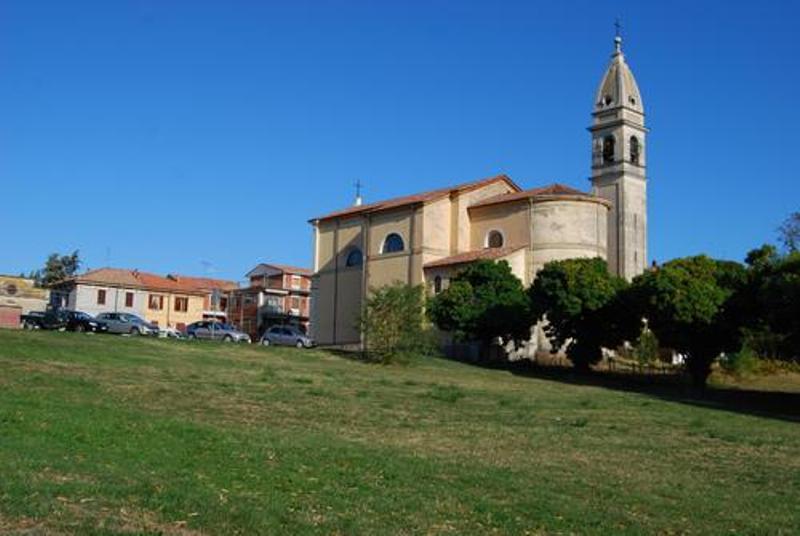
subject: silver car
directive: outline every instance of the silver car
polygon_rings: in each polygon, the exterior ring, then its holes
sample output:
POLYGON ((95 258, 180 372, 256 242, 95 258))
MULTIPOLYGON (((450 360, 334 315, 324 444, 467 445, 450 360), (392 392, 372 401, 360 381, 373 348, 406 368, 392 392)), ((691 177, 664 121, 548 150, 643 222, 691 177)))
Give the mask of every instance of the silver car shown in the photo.
POLYGON ((294 346, 298 348, 309 348, 314 346, 314 341, 304 333, 294 326, 273 326, 264 333, 260 342, 263 346, 278 345, 294 346))
POLYGON ((250 343, 251 339, 249 335, 238 330, 232 325, 220 322, 206 321, 201 321, 190 324, 186 329, 186 334, 189 339, 221 340, 225 342, 241 342, 250 343))
POLYGON ((128 313, 102 313, 96 316, 96 320, 105 323, 108 327, 108 333, 127 334, 134 336, 143 335, 157 336, 159 332, 158 327, 154 324, 150 323, 135 315, 128 313))

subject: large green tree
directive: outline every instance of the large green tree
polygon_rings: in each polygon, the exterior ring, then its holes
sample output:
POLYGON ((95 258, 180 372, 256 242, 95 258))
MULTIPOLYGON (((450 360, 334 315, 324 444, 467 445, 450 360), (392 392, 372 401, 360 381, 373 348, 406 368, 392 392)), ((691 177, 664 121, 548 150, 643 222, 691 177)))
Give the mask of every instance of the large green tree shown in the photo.
POLYGON ((647 318, 649 326, 664 346, 686 355, 686 364, 694 386, 700 389, 704 388, 714 360, 723 352, 734 352, 741 348, 741 309, 735 306, 735 296, 746 286, 747 276, 744 266, 735 262, 717 260, 701 255, 672 260, 635 278, 629 292, 631 298, 628 302, 636 304, 637 313, 647 318))
POLYGON ((735 303, 740 313, 748 345, 761 356, 789 360, 800 360, 800 252, 795 251, 781 256, 773 245, 765 245, 748 253, 747 259, 748 269, 748 284, 737 294, 735 303))
POLYGON ((522 282, 512 273, 510 265, 504 261, 497 262, 482 260, 468 265, 451 279, 449 286, 430 300, 427 309, 429 316, 439 329, 450 332, 459 340, 476 340, 487 342, 499 337, 506 341, 512 340, 518 343, 529 338, 531 325, 529 320, 528 301, 522 282))
POLYGON ((609 273, 606 262, 599 258, 580 258, 549 262, 539 271, 533 284, 528 291, 532 311, 531 322, 546 320, 545 331, 556 353, 566 344, 566 355, 578 370, 587 370, 602 358, 602 348, 615 346, 627 337, 634 339, 638 336, 640 324, 639 317, 629 315, 627 309, 619 305, 618 298, 620 291, 627 286, 623 279, 609 273))
POLYGON ((79 252, 77 250, 72 253, 67 255, 61 255, 57 253, 50 254, 47 259, 43 268, 32 273, 31 276, 39 286, 47 286, 77 274, 82 263, 79 256, 79 252))

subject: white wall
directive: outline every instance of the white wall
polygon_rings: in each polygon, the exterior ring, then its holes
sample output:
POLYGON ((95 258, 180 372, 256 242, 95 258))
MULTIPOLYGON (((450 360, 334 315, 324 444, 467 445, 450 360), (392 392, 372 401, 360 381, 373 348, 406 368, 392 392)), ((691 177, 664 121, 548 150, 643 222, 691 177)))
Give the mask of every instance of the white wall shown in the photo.
POLYGON ((80 284, 70 293, 69 308, 95 315, 105 312, 123 312, 135 314, 144 318, 147 304, 147 292, 136 289, 119 288, 80 284), (125 296, 127 292, 132 292, 134 296, 133 307, 125 307, 125 296), (106 290, 105 304, 101 305, 97 303, 98 290, 106 290))

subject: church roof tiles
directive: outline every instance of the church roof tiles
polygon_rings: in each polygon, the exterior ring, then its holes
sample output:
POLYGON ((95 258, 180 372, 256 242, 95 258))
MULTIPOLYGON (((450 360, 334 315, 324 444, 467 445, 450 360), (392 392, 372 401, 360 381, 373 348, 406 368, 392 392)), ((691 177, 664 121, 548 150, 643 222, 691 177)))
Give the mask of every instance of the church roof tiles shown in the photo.
POLYGON ((482 200, 470 205, 470 209, 532 198, 546 199, 563 197, 566 198, 573 197, 577 199, 581 199, 606 203, 603 199, 593 195, 559 183, 555 183, 547 186, 516 192, 498 195, 482 200))
POLYGON ((375 212, 398 208, 421 203, 431 202, 448 196, 466 192, 497 182, 503 181, 516 191, 521 191, 520 187, 504 173, 496 176, 421 193, 399 197, 358 206, 349 207, 311 220, 312 222, 375 212))
POLYGON ((498 248, 485 248, 478 250, 469 251, 426 263, 423 268, 431 268, 471 263, 478 260, 494 260, 503 258, 527 246, 509 246, 498 248))

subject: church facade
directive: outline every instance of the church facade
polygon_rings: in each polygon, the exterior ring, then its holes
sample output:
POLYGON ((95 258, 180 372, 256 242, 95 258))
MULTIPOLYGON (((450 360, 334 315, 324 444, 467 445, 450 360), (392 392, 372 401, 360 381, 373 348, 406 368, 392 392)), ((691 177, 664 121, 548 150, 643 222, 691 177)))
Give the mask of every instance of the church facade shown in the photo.
POLYGON ((638 86, 621 50, 621 39, 617 36, 611 60, 596 93, 590 129, 592 140, 591 191, 585 192, 558 183, 525 190, 505 174, 440 189, 373 203, 352 206, 311 220, 314 231, 314 274, 312 282, 311 331, 318 345, 357 346, 362 341, 357 319, 370 289, 399 282, 411 285, 423 285, 431 295, 447 287, 450 278, 468 263, 481 259, 506 260, 526 287, 531 284, 538 270, 550 261, 578 257, 600 257, 608 261, 610 271, 631 280, 647 266, 646 133, 643 104, 638 86))

